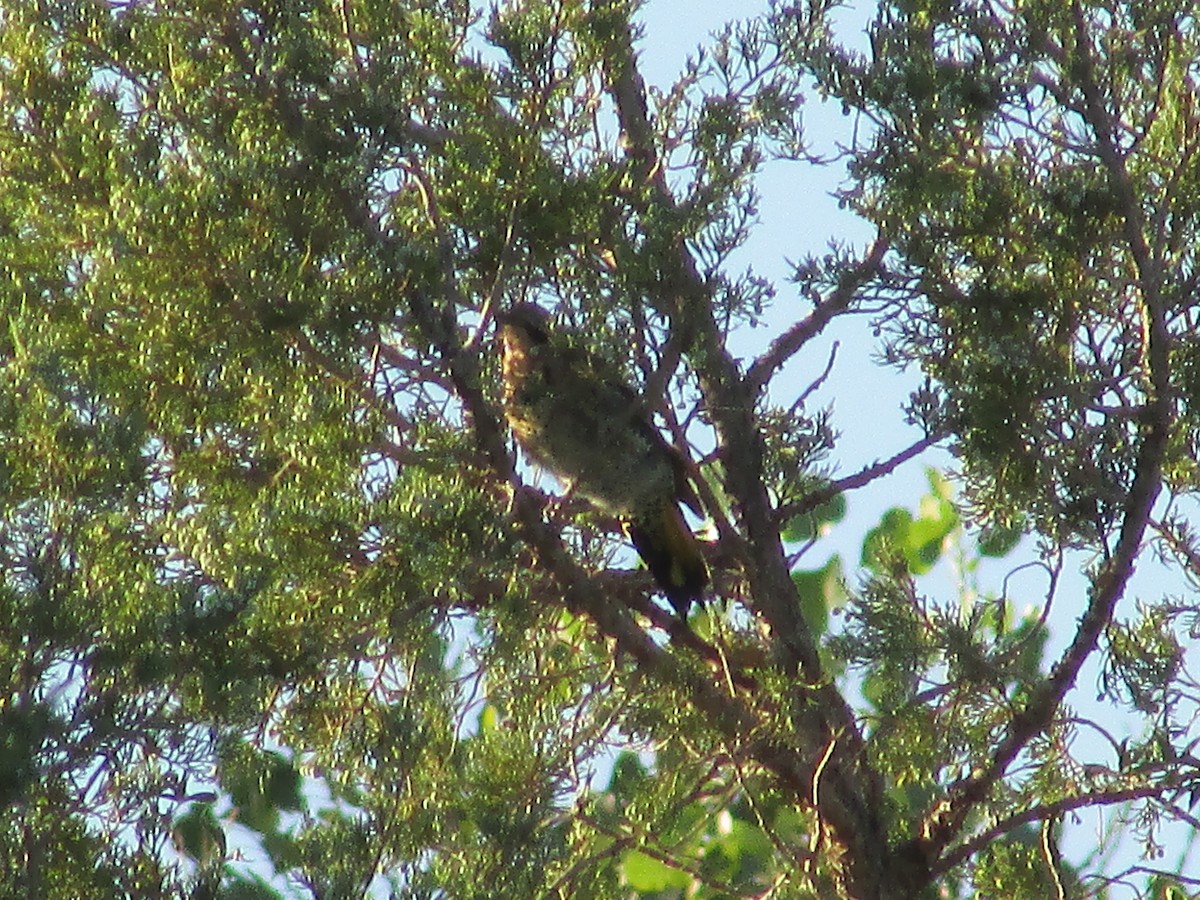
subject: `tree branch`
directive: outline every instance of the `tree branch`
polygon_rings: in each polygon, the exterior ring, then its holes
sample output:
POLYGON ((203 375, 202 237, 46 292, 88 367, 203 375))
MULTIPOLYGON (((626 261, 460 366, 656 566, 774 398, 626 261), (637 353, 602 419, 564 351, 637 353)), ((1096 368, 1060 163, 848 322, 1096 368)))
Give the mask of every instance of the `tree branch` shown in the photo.
MULTIPOLYGON (((663 306, 686 351, 697 353, 697 373, 726 466, 728 491, 734 501, 745 538, 739 545, 756 612, 771 627, 778 664, 795 686, 791 710, 801 753, 777 742, 763 742, 755 752, 759 762, 778 774, 801 802, 813 803, 832 834, 835 854, 842 857, 849 893, 864 897, 887 896, 890 890, 885 877, 887 843, 881 779, 866 760, 864 743, 850 708, 825 674, 814 640, 802 617, 764 480, 764 446, 753 412, 759 386, 742 377, 737 363, 724 344, 713 313, 711 294, 682 235, 676 237, 670 257, 664 260, 663 306)), ((632 200, 644 223, 660 211, 676 211, 677 205, 666 181, 649 119, 645 85, 637 68, 628 18, 614 26, 604 62, 607 88, 616 108, 622 144, 633 171, 649 189, 648 199, 635 188, 632 200)), ((708 698, 698 694, 696 704, 707 711, 708 698)), ((733 723, 721 710, 713 709, 724 721, 733 723)))
POLYGON ((828 297, 819 303, 810 315, 795 324, 772 342, 767 351, 755 360, 747 372, 746 380, 753 390, 760 390, 779 368, 783 365, 809 341, 821 332, 836 315, 849 307, 862 285, 879 269, 891 242, 879 235, 874 242, 866 258, 844 273, 838 285, 828 297))
POLYGON ((1067 812, 1088 807, 1105 806, 1158 796, 1161 791, 1161 785, 1145 785, 1140 787, 1078 795, 1061 799, 1052 803, 1038 805, 1006 817, 952 850, 940 859, 933 868, 932 874, 936 876, 947 873, 988 846, 998 838, 1026 824, 1054 819, 1067 812))
POLYGON ((1096 152, 1104 166, 1123 213, 1126 241, 1137 268, 1143 319, 1143 363, 1148 373, 1141 445, 1137 453, 1134 478, 1125 502, 1119 539, 1113 555, 1093 580, 1089 602, 1073 641, 1021 711, 1015 715, 988 762, 951 788, 945 800, 931 811, 916 845, 927 860, 933 861, 962 828, 971 809, 986 796, 1030 740, 1047 729, 1062 700, 1074 684, 1081 667, 1096 647, 1132 574, 1153 506, 1161 487, 1161 472, 1170 430, 1172 407, 1168 354, 1169 336, 1159 289, 1159 269, 1145 241, 1142 215, 1121 154, 1113 142, 1116 132, 1099 93, 1084 15, 1077 1, 1073 4, 1078 73, 1089 124, 1096 136, 1096 152))
POLYGON ((877 479, 891 473, 902 464, 914 458, 942 439, 947 435, 940 433, 927 436, 889 458, 869 465, 852 475, 831 482, 823 487, 809 493, 796 502, 775 509, 776 523, 781 526, 792 518, 811 511, 846 491, 860 488, 877 479))

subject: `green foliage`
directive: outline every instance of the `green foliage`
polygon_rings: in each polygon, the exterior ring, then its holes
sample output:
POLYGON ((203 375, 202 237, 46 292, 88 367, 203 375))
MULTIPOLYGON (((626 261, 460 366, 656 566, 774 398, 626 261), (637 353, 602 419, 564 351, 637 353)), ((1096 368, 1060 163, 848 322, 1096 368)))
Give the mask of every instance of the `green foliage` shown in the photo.
POLYGON ((998 558, 1006 556, 1014 550, 1022 537, 1022 531, 1017 528, 998 526, 993 526, 982 530, 979 536, 979 551, 982 556, 998 558))
MULTIPOLYGON (((1003 525, 1018 511, 1030 512, 1038 529, 1063 538, 1094 534, 1116 515, 1133 467, 1137 422, 1117 411, 1138 392, 1127 345, 1103 336, 1140 316, 1128 272, 1132 253, 1117 188, 1083 136, 1091 126, 1074 115, 1086 92, 1073 13, 1060 3, 1031 4, 998 21, 986 9, 956 5, 918 10, 907 4, 885 5, 873 38, 878 65, 838 86, 844 97, 882 123, 871 151, 858 159, 863 185, 855 206, 900 242, 905 267, 919 285, 921 310, 898 327, 890 348, 894 358, 915 361, 940 384, 943 422, 956 436, 979 513, 1003 525), (1061 143, 1045 138, 1053 132, 1079 136, 1061 143), (1122 375, 1113 379, 1103 359, 1117 362, 1122 375), (1030 79, 1021 74, 1033 68, 1047 76, 1030 79)), ((1128 58, 1158 58, 1155 75, 1129 73, 1121 104, 1151 103, 1150 95, 1181 79, 1188 54, 1156 53, 1173 29, 1169 4, 1123 6, 1109 21, 1097 9, 1080 12, 1098 38, 1088 49, 1104 93, 1121 78, 1128 58)), ((1131 158, 1128 175, 1134 197, 1156 197, 1166 173, 1179 171, 1181 147, 1131 158)), ((1177 129, 1190 115, 1171 101, 1164 113, 1177 129)), ((1187 264, 1187 237, 1170 252, 1168 265, 1187 264)), ((1195 212, 1173 223, 1180 238, 1196 229, 1195 212)), ((1154 143, 1172 126, 1154 121, 1145 138, 1154 143)))
POLYGON ((6 805, 20 801, 29 787, 38 777, 37 751, 48 736, 53 723, 47 710, 41 707, 25 708, 11 704, 0 711, 0 791, 0 800, 6 805))
POLYGON ((840 557, 835 555, 820 569, 808 571, 794 571, 792 575, 805 621, 811 631, 817 635, 825 633, 828 626, 828 615, 830 610, 840 607, 846 601, 845 576, 840 557))
POLYGON ((974 560, 964 554, 962 528, 947 481, 931 469, 927 474, 931 491, 920 499, 917 517, 902 508, 888 509, 863 541, 863 564, 872 575, 847 609, 847 629, 827 642, 833 655, 861 673, 861 692, 869 707, 869 738, 894 787, 890 797, 901 821, 920 814, 935 797, 941 772, 961 770, 971 757, 989 747, 991 724, 1003 720, 1011 694, 1026 691, 1040 678, 1047 633, 1044 623, 1029 613, 1013 621, 1012 606, 994 597, 977 606, 943 607, 920 593, 914 576, 936 574, 936 567, 954 560, 967 562, 964 570, 973 572, 984 555, 981 545, 974 560))
POLYGON ((246 876, 235 873, 227 883, 223 884, 218 894, 219 900, 280 900, 280 893, 274 889, 260 876, 246 876))
MULTIPOLYGON (((359 896, 822 896, 890 890, 1029 897, 1088 891, 1113 863, 1100 850, 1078 871, 1057 856, 1075 813, 1121 807, 1153 857, 1163 828, 1197 792, 1193 584, 1200 552, 1193 515, 1200 431, 1196 283, 1200 188, 1196 21, 1171 4, 881 2, 865 56, 835 42, 829 3, 782 6, 713 35, 671 86, 643 85, 634 4, 619 2, 397 3, 107 4, 13 0, 0 9, 0 896, 196 897, 359 896), (690 630, 648 605, 645 574, 628 568, 618 523, 549 488, 511 454, 502 430, 490 315, 522 299, 553 306, 646 393, 665 435, 686 450, 713 523, 713 602, 690 630), (849 498, 913 455, 844 473, 826 378, 797 387, 786 364, 846 313, 870 317, 884 360, 922 374, 907 417, 956 456, 951 476, 928 468, 925 496, 895 496, 866 535, 846 535, 849 498), (759 219, 758 176, 767 160, 814 165, 799 115, 813 94, 834 99, 856 118, 840 202, 878 230, 877 254, 839 246, 795 264, 786 294, 738 258, 759 219), (1130 572, 1154 572, 1147 547, 1185 586, 1140 585, 1136 611, 1125 610, 1130 572), (1098 660, 1101 713, 1085 706, 1090 661, 1098 660)), ((1145 884, 1165 896, 1187 884, 1161 875, 1145 884)))
POLYGON ((918 575, 929 571, 942 554, 945 541, 959 525, 959 515, 949 496, 949 486, 943 476, 931 469, 926 471, 932 492, 923 497, 916 516, 897 506, 884 513, 878 526, 868 533, 863 544, 861 564, 874 572, 886 571, 894 559, 899 558, 908 572, 918 575))
POLYGON ((225 831, 213 811, 211 804, 201 803, 193 806, 176 820, 172 829, 172 836, 177 850, 194 860, 202 869, 219 867, 226 859, 227 843, 225 831))
POLYGON ((1038 896, 1060 894, 1076 886, 1070 872, 1058 871, 1052 872, 1049 866, 1053 863, 1043 836, 1029 829, 1023 829, 1005 840, 994 842, 982 856, 973 874, 974 882, 981 892, 1014 891, 1020 896, 1038 896))
POLYGON ((789 521, 782 534, 784 540, 790 542, 799 542, 813 540, 828 533, 831 527, 842 521, 847 511, 847 500, 843 494, 838 494, 831 499, 820 504, 810 511, 796 516, 789 521))
POLYGON ((658 894, 672 889, 683 891, 691 883, 691 879, 686 872, 637 851, 631 851, 622 856, 621 873, 623 883, 636 892, 643 894, 658 894))
POLYGON ((613 836, 642 833, 638 844, 646 850, 626 850, 621 856, 619 870, 621 883, 639 896, 656 896, 677 891, 699 896, 722 896, 716 885, 727 885, 727 890, 758 891, 778 876, 775 843, 770 835, 786 834, 793 839, 804 834, 805 826, 789 817, 790 809, 776 806, 767 793, 730 797, 723 808, 711 799, 697 799, 682 806, 675 805, 669 828, 655 828, 645 818, 652 809, 645 800, 667 789, 673 780, 646 772, 628 755, 618 759, 608 793, 601 795, 608 806, 600 827, 613 836), (635 766, 638 772, 637 787, 642 796, 641 803, 622 796, 629 786, 628 775, 635 766))
POLYGON ((222 784, 236 808, 238 820, 246 826, 265 834, 276 829, 279 810, 301 810, 303 802, 300 794, 301 780, 299 772, 278 752, 265 753, 250 745, 237 743, 221 748, 219 776, 222 784))

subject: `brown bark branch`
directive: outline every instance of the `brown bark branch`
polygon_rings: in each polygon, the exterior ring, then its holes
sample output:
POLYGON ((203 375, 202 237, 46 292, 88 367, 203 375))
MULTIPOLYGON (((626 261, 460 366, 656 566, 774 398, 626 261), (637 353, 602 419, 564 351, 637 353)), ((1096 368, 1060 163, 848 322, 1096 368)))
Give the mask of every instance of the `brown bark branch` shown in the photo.
POLYGON ((841 281, 831 294, 817 305, 813 312, 774 340, 766 352, 756 359, 747 372, 746 380, 753 389, 761 389, 780 367, 822 331, 837 314, 847 309, 855 298, 857 292, 881 267, 883 258, 890 246, 889 241, 881 236, 876 238, 866 257, 845 273, 841 281))
POLYGON ((1026 824, 1058 818, 1066 812, 1089 807, 1105 806, 1158 796, 1162 789, 1160 785, 1145 785, 1140 787, 1078 795, 1061 799, 1051 803, 1038 805, 1006 817, 952 850, 940 859, 934 867, 932 874, 941 875, 950 871, 987 847, 998 838, 1026 824))
POLYGON ((933 434, 925 437, 889 458, 872 464, 849 476, 833 481, 821 488, 811 492, 796 502, 779 507, 775 512, 777 523, 781 526, 792 518, 813 510, 844 492, 860 488, 879 478, 890 474, 902 464, 916 457, 942 439, 945 434, 933 434))
MULTIPOLYGON (((764 444, 753 414, 759 387, 742 376, 737 363, 725 346, 712 311, 711 294, 683 237, 678 236, 669 258, 664 259, 663 307, 686 352, 696 354, 698 378, 716 430, 727 475, 726 484, 745 537, 739 547, 757 614, 771 627, 778 666, 793 680, 792 712, 797 731, 786 741, 762 742, 755 754, 759 762, 776 773, 799 801, 815 805, 846 881, 846 892, 857 897, 888 897, 886 829, 881 779, 866 761, 864 743, 850 708, 824 672, 813 636, 804 623, 764 480, 764 444)), ((627 18, 613 32, 604 64, 607 88, 616 108, 623 146, 633 174, 649 191, 632 190, 634 207, 646 220, 657 210, 677 209, 659 160, 648 112, 645 84, 637 68, 630 27, 627 18)), ((751 723, 712 706, 703 693, 694 696, 697 704, 725 727, 740 728, 751 723)))

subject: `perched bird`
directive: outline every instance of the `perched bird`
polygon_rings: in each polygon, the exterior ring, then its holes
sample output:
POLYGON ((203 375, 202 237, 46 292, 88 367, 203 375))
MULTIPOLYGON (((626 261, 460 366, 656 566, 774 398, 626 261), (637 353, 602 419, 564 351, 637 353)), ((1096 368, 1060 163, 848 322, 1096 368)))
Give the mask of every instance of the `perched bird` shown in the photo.
POLYGON ((685 522, 679 505, 682 501, 700 512, 682 455, 661 437, 639 397, 614 369, 595 356, 570 345, 551 330, 546 312, 531 304, 521 304, 497 314, 503 346, 504 414, 527 455, 601 510, 621 519, 632 544, 682 619, 708 583, 708 571, 698 540, 685 522))

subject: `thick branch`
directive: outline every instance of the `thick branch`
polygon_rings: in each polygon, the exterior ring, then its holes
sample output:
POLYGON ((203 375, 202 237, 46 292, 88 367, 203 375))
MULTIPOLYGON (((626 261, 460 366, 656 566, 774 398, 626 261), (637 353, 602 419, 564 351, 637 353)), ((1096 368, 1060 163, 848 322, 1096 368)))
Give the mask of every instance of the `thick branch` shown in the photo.
MULTIPOLYGON (((764 445, 753 414, 758 387, 740 374, 737 362, 725 347, 713 313, 711 294, 683 237, 679 235, 669 259, 664 259, 663 307, 672 317, 672 326, 698 361, 697 370, 707 407, 716 428, 727 474, 726 485, 745 535, 743 564, 757 612, 771 628, 779 664, 794 682, 793 715, 800 753, 778 744, 761 744, 755 754, 761 763, 777 773, 801 800, 812 803, 829 827, 836 851, 842 854, 850 893, 864 898, 890 895, 885 876, 887 846, 880 777, 867 765, 862 737, 849 707, 823 671, 816 645, 803 620, 764 480, 764 445), (803 778, 789 777, 798 765, 803 778)), ((632 168, 649 190, 649 200, 635 189, 634 201, 645 220, 658 210, 675 211, 676 205, 660 165, 648 113, 645 85, 637 69, 628 20, 614 31, 605 62, 608 90, 616 107, 623 145, 632 168)))

